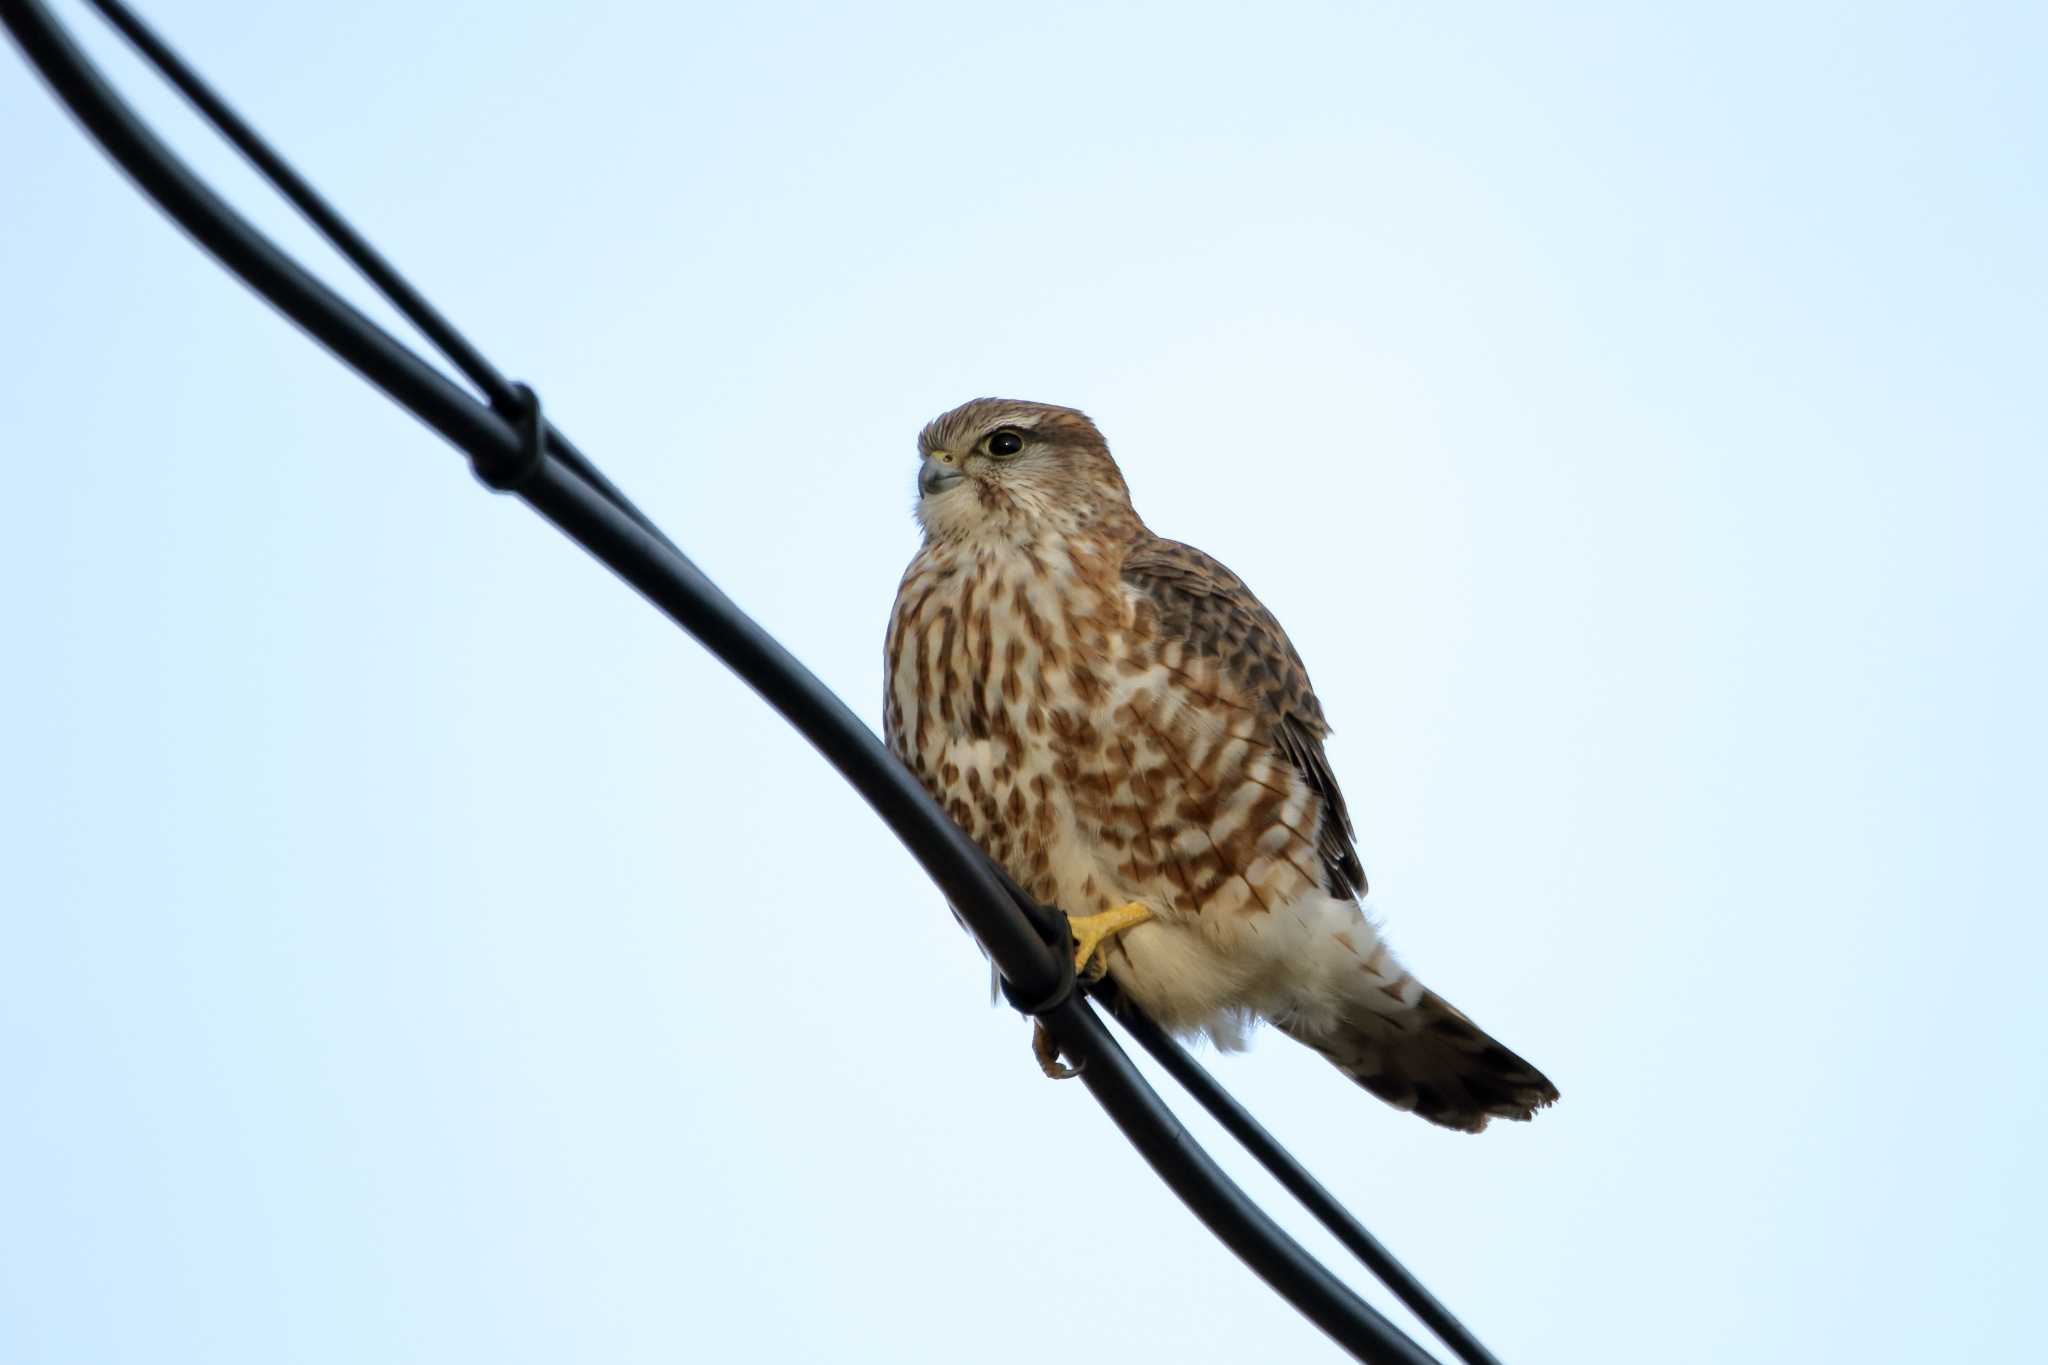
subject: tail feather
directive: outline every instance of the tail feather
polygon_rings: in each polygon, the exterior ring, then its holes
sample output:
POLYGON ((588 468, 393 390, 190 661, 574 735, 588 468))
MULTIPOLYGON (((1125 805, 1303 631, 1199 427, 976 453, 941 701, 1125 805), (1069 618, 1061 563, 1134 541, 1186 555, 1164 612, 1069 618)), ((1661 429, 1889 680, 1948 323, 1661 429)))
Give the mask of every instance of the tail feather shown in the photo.
POLYGON ((1558 1090, 1541 1072, 1487 1034, 1446 1001, 1407 977, 1404 990, 1386 989, 1370 1008, 1351 1008, 1320 1029, 1283 1021, 1279 1027, 1329 1060, 1354 1081, 1389 1104, 1444 1127, 1471 1133, 1482 1131, 1493 1117, 1524 1121, 1559 1098, 1558 1090))

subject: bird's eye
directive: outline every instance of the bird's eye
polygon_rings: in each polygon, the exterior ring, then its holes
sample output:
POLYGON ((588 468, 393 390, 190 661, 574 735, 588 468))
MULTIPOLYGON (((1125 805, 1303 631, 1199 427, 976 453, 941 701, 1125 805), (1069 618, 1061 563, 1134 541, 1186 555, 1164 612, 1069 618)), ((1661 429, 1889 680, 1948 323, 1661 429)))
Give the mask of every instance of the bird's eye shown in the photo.
POLYGON ((988 448, 991 454, 999 456, 1014 455, 1021 450, 1023 443, 1021 436, 1017 432, 1005 430, 996 432, 988 438, 988 448))

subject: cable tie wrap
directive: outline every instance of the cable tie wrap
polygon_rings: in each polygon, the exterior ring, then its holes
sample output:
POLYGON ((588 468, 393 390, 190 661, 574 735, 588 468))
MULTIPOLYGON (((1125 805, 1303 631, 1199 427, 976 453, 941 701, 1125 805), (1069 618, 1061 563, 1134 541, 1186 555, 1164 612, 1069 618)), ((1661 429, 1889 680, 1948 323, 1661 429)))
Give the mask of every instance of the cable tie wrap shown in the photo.
POLYGON ((1004 873, 1001 878, 1010 895, 1059 964, 1058 980, 1041 1000, 1022 999, 1008 976, 999 976, 1000 988, 1006 1001, 1020 1013, 1035 1019, 1050 1014, 1075 995, 1078 982, 1073 960, 1072 938, 1065 913, 1041 905, 1026 894, 1004 873))
POLYGON ((518 451, 510 460, 486 459, 481 454, 473 459, 473 467, 479 480, 498 492, 514 492, 523 486, 545 460, 546 430, 537 393, 527 384, 515 380, 510 386, 518 405, 512 414, 500 413, 514 419, 520 438, 518 451))

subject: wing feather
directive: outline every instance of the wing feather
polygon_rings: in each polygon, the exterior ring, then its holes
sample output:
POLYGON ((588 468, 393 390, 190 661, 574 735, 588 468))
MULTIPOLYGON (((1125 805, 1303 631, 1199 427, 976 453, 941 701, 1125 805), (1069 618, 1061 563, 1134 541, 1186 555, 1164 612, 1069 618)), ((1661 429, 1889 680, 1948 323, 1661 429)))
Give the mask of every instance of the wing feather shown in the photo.
POLYGON ((1178 641, 1198 656, 1214 659, 1250 703, 1259 707, 1273 744, 1303 776, 1322 803, 1318 848, 1328 892, 1337 896, 1364 896, 1368 883, 1355 846, 1355 831, 1323 745, 1330 730, 1301 659, 1276 620, 1239 578, 1213 557, 1179 542, 1152 536, 1126 553, 1121 578, 1154 604, 1162 637, 1178 641))

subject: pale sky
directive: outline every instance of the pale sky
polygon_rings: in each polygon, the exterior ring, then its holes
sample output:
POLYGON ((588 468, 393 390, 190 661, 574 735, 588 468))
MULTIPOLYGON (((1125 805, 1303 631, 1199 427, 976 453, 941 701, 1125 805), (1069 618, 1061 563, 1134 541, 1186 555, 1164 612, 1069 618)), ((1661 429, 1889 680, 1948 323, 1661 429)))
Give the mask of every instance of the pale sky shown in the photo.
MULTIPOLYGON (((2047 25, 2038 6, 1122 6, 282 5, 151 0, 144 11, 737 599, 873 721, 923 420, 980 393, 1072 404, 1099 419, 1152 526, 1218 554, 1285 620, 1319 686, 1380 919, 1416 973, 1556 1079, 1564 1101, 1537 1121, 1465 1139, 1388 1110, 1281 1037, 1214 1063, 1223 1080, 1508 1362, 2027 1360, 2037 1349, 2044 1029, 2048 497, 2047 25)), ((984 967, 913 863, 819 759, 693 642, 244 291, 131 191, 9 50, 0 63, 0 616, 0 1085, 0 1360, 21 1362, 1275 1361, 1336 1353, 1199 1228, 1078 1087, 1040 1078, 1020 1019, 987 1005, 984 967)), ((304 234, 121 57, 109 67, 222 185, 297 248, 304 234)))

